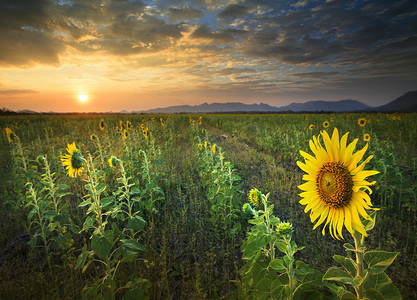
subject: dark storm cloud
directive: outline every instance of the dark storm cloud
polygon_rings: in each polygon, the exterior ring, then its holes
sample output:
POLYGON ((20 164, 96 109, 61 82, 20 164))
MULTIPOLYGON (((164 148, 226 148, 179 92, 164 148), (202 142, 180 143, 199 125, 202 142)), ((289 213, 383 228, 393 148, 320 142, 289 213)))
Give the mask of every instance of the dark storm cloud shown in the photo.
POLYGON ((0 3, 0 39, 1 43, 0 50, 0 66, 26 66, 36 62, 55 65, 59 63, 59 54, 64 50, 64 46, 54 38, 51 30, 48 24, 48 17, 45 12, 50 4, 48 1, 36 0, 24 0, 20 1, 10 0, 2 0, 0 3))
POLYGON ((168 12, 170 19, 170 21, 174 22, 178 22, 188 20, 197 19, 203 16, 204 16, 204 12, 198 9, 192 8, 184 7, 182 8, 170 8, 169 7, 168 12))
POLYGON ((227 43, 232 41, 238 36, 245 35, 246 31, 242 30, 232 29, 232 28, 224 30, 218 31, 211 31, 208 26, 204 25, 200 25, 191 35, 191 37, 194 38, 210 39, 217 42, 222 42, 227 43))
POLYGON ((244 16, 248 15, 251 9, 250 7, 240 5, 236 4, 232 4, 227 6, 226 6, 221 12, 217 14, 217 17, 221 19, 235 19, 244 16))

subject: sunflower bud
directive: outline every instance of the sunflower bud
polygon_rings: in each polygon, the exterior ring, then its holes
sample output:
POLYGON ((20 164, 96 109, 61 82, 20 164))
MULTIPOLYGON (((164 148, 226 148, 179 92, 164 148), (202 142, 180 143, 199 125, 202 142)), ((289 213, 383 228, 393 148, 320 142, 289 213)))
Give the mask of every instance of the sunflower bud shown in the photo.
POLYGON ((45 159, 45 157, 41 155, 40 154, 37 158, 37 162, 41 164, 44 163, 45 159))
POLYGON ((292 233, 293 231, 293 227, 291 223, 286 222, 282 222, 278 225, 277 230, 280 235, 288 235, 292 233))
POLYGON ((109 162, 109 166, 111 167, 115 167, 120 161, 118 158, 113 155, 112 155, 108 161, 109 162))

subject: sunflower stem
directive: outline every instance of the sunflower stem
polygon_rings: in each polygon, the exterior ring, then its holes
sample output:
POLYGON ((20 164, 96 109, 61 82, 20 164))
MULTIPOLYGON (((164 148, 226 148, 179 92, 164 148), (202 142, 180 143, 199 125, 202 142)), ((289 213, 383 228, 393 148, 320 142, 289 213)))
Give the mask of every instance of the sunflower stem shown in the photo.
MULTIPOLYGON (((364 237, 360 232, 353 230, 353 236, 355 243, 355 251, 357 267, 357 276, 359 276, 362 278, 366 277, 365 276, 364 259, 364 254, 363 247, 364 237)), ((363 299, 364 295, 364 289, 363 284, 358 285, 360 286, 355 287, 356 294, 358 299, 363 299)))

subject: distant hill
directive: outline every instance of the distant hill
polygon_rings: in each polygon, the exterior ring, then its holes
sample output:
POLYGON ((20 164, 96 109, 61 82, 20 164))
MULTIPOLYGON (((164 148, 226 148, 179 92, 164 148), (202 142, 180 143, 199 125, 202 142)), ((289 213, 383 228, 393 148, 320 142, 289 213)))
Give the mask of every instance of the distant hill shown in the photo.
POLYGON ((286 106, 279 107, 279 110, 284 111, 302 112, 303 111, 307 112, 318 111, 344 112, 358 111, 362 111, 370 108, 370 107, 358 101, 348 99, 350 100, 330 101, 320 101, 322 100, 314 101, 310 101, 303 103, 292 103, 286 106))
POLYGON ((371 109, 372 111, 391 112, 417 112, 417 91, 410 91, 401 96, 389 103, 385 105, 381 106, 371 109))
POLYGON ((272 112, 279 111, 277 107, 271 106, 267 104, 262 103, 258 104, 246 104, 238 102, 231 102, 227 103, 210 103, 212 104, 205 103, 198 105, 193 106, 189 105, 172 106, 163 108, 159 108, 147 110, 141 112, 150 113, 199 113, 222 112, 272 112))
POLYGON ((359 111, 369 109, 370 107, 358 101, 352 100, 342 100, 338 101, 311 101, 303 103, 293 103, 287 106, 277 107, 263 103, 257 104, 246 104, 238 102, 220 103, 204 103, 200 105, 191 106, 189 105, 173 106, 142 111, 146 113, 208 113, 231 112, 283 112, 288 111, 299 112, 303 111, 308 112, 319 111, 346 112, 359 111))

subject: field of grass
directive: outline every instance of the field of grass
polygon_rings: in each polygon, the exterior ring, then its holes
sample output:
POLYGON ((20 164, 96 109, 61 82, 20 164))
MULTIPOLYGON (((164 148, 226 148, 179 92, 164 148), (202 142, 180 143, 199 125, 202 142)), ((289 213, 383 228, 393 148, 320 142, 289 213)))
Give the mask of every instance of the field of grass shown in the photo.
MULTIPOLYGON (((365 168, 381 172, 371 178, 377 182, 372 188, 372 204, 378 208, 375 226, 364 242, 369 249, 400 253, 385 271, 405 299, 417 299, 417 114, 316 114, 110 115, 66 115, 2 116, 0 122, 3 132, 0 138, 0 210, 0 299, 75 299, 97 297, 123 299, 224 299, 269 298, 264 294, 257 294, 248 275, 248 256, 242 252, 248 244, 248 235, 255 227, 251 214, 242 209, 253 187, 268 195, 268 205, 274 204, 271 215, 293 225, 292 239, 301 249, 294 254, 298 270, 296 281, 303 282, 312 271, 302 272, 304 264, 321 276, 332 266, 338 266, 333 255, 347 256, 344 243, 353 244, 353 238, 344 230, 344 241, 334 240, 328 232, 323 236, 320 227, 314 230, 308 214, 304 213, 304 206, 299 203, 303 173, 296 162, 304 160, 299 150, 311 153, 308 142, 322 130, 332 133, 335 127, 342 134, 349 132, 348 143, 358 138, 357 151, 369 143, 366 156, 374 156, 365 168), (82 161, 83 170, 78 177, 69 177, 61 161, 67 146, 75 143, 82 161), (360 119, 366 120, 364 127, 357 124, 360 119), (370 142, 364 140, 364 134, 369 134, 370 142)), ((334 289, 320 284, 321 299, 340 299, 334 289)), ((339 286, 354 293, 353 284, 333 283, 333 288, 339 286)), ((264 276, 278 276, 283 270, 270 275, 270 267, 264 276)), ((263 290, 264 280, 255 287, 263 290)), ((293 285, 282 282, 288 289, 293 285)), ((268 289, 274 289, 268 280, 268 289)))

